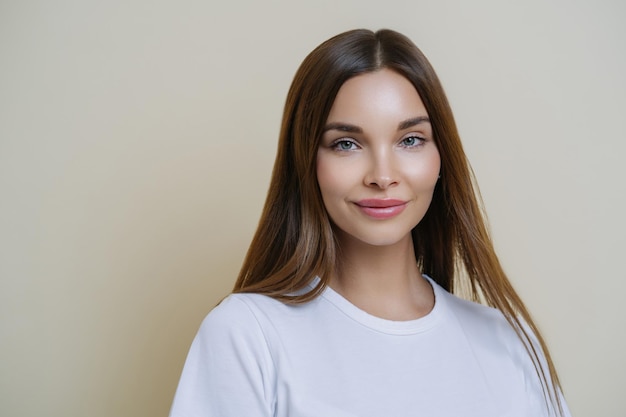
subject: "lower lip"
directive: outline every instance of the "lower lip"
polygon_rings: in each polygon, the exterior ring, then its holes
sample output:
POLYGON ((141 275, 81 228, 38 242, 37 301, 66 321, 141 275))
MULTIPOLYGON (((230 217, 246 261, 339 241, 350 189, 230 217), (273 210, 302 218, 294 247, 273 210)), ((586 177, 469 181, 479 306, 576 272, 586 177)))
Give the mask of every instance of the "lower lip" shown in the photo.
POLYGON ((396 216, 402 212, 406 207, 406 203, 401 205, 386 207, 375 207, 357 206, 363 213, 370 217, 377 219, 388 219, 396 216))

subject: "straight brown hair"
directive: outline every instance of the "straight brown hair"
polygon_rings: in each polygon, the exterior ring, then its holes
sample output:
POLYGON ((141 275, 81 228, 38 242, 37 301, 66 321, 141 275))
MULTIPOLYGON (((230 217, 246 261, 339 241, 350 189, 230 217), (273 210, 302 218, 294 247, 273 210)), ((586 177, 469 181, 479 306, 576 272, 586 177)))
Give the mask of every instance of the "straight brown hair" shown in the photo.
POLYGON ((412 231, 416 259, 421 270, 448 291, 499 309, 519 336, 532 360, 543 387, 547 406, 555 406, 562 415, 559 379, 545 343, 529 312, 509 281, 497 257, 488 231, 479 193, 472 171, 463 149, 451 109, 438 77, 423 53, 405 35, 389 30, 372 31, 361 29, 342 33, 324 42, 307 56, 296 73, 287 97, 280 133, 277 155, 265 204, 258 227, 244 261, 233 292, 250 292, 264 294, 287 303, 304 303, 318 296, 327 287, 331 272, 335 268, 338 248, 329 218, 323 205, 316 175, 316 158, 323 128, 337 93, 343 83, 354 76, 387 68, 401 74, 413 84, 426 108, 433 131, 433 138, 441 156, 441 177, 435 189, 431 204, 423 219, 412 231), (316 276, 321 279, 313 291, 305 288, 316 276), (542 364, 539 348, 544 352, 547 364, 542 364))

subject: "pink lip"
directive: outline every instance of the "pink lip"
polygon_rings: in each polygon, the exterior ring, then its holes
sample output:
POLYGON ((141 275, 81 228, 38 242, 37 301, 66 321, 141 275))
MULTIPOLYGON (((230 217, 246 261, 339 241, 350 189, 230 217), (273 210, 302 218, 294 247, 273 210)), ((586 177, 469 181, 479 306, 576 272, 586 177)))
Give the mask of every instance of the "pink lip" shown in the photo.
POLYGON ((401 213, 407 207, 407 202, 395 199, 365 199, 355 202, 356 206, 365 214, 373 218, 380 219, 387 219, 395 216, 401 213))

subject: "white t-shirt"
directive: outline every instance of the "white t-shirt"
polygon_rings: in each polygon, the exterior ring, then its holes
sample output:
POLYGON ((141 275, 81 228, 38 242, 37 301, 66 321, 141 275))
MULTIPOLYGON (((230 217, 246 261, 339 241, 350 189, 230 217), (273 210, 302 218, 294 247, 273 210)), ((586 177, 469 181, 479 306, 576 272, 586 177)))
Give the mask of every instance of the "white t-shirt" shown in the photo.
POLYGON ((257 294, 231 294, 206 317, 191 347, 173 403, 170 417, 413 417, 532 417, 549 416, 540 382, 532 362, 519 338, 498 310, 463 300, 449 293, 428 278, 434 289, 436 305, 428 315, 412 321, 390 321, 373 316, 359 309, 329 287, 319 297, 303 305, 286 305, 269 297, 257 294))

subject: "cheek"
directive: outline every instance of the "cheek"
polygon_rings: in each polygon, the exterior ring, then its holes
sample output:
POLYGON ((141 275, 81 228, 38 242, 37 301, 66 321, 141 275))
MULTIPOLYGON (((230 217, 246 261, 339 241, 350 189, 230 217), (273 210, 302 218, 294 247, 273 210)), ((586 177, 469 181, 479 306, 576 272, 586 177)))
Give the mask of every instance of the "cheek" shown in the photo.
POLYGON ((415 186, 425 189, 435 188, 440 172, 441 165, 440 158, 438 153, 434 153, 426 158, 422 158, 419 162, 412 161, 406 165, 405 173, 407 177, 411 179, 415 186))
POLYGON ((328 187, 329 182, 332 182, 329 177, 329 173, 323 158, 318 155, 316 166, 316 173, 318 185, 320 189, 322 196, 324 196, 328 187))
POLYGON ((347 186, 350 171, 344 164, 338 163, 330 158, 318 157, 317 162, 317 178, 319 187, 323 197, 341 193, 347 186))

